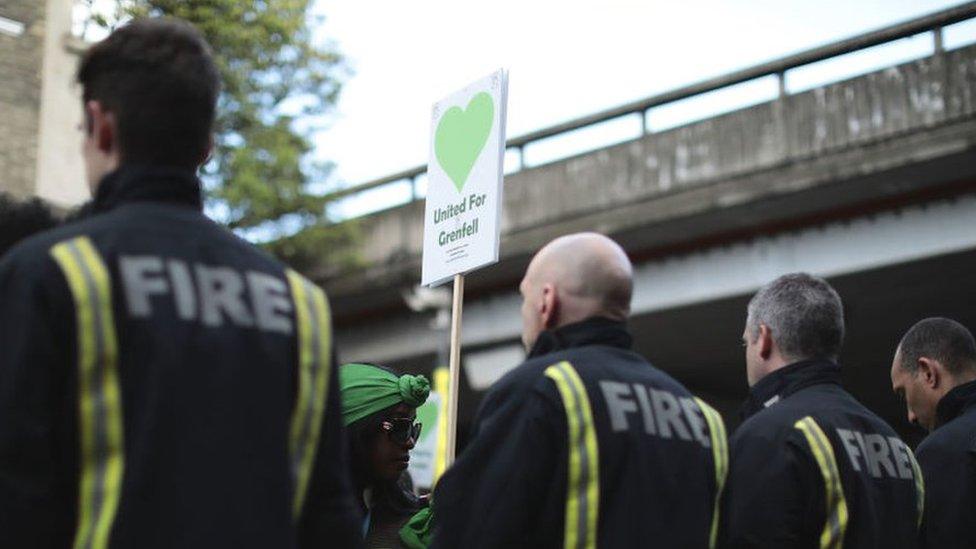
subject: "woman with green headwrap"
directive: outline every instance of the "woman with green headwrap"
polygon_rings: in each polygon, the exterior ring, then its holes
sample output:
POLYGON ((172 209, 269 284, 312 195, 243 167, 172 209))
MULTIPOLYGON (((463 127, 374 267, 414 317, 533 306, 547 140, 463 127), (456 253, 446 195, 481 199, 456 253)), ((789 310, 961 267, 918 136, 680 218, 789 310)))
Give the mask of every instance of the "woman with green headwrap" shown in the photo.
POLYGON ((368 548, 388 548, 400 546, 399 530, 409 518, 426 504, 405 487, 402 481, 409 462, 409 453, 418 439, 422 425, 416 422, 416 409, 426 401, 430 388, 428 380, 424 376, 400 375, 386 368, 370 364, 353 363, 341 366, 339 372, 343 419, 350 441, 354 485, 365 517, 363 525, 364 545, 368 548))

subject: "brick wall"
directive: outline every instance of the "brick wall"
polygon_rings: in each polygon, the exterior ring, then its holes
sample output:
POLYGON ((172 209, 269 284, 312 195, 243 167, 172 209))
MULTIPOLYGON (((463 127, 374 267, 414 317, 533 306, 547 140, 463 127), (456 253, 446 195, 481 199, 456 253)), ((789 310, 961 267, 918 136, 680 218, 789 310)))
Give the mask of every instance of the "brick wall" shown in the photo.
POLYGON ((45 2, 36 0, 4 0, 0 5, 0 16, 25 24, 24 34, 16 37, 0 32, 0 74, 4 75, 3 82, 0 86, 0 190, 19 196, 26 196, 34 193, 36 174, 36 157, 38 145, 40 97, 45 20, 45 2))

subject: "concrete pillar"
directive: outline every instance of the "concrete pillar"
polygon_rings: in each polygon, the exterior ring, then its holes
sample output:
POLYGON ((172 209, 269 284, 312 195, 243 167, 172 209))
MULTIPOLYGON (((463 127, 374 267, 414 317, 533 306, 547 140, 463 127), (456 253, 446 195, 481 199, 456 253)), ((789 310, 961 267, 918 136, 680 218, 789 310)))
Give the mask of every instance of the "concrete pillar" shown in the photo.
POLYGON ((85 179, 81 151, 82 134, 78 129, 82 116, 80 87, 74 84, 78 61, 85 45, 72 38, 71 29, 71 13, 74 0, 47 0, 46 5, 47 18, 44 44, 42 85, 40 91, 40 115, 35 194, 52 203, 62 207, 70 207, 79 204, 89 198, 89 191, 85 179))

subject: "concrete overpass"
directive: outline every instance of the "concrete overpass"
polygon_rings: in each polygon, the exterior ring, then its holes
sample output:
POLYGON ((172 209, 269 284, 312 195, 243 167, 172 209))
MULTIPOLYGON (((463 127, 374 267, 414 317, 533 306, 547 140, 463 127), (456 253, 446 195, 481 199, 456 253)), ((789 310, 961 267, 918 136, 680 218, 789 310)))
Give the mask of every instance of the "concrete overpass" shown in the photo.
MULTIPOLYGON (((947 51, 942 47, 942 27, 976 16, 976 2, 959 7, 795 55, 509 141, 515 152, 555 136, 623 116, 643 115, 660 105, 768 75, 783 75, 794 68, 873 45, 929 31, 935 39, 931 56, 792 95, 782 91, 775 100, 554 162, 520 169, 506 177, 501 262, 468 277, 464 326, 464 362, 469 382, 461 395, 461 419, 470 418, 478 402, 477 389, 519 360, 519 279, 533 251, 553 237, 578 230, 598 230, 623 243, 636 265, 633 329, 638 350, 718 406, 732 424, 746 389, 739 338, 750 293, 781 273, 803 270, 829 277, 846 301, 849 336, 842 360, 853 391, 912 438, 887 383, 891 355, 900 335, 916 320, 929 315, 951 316, 976 329, 976 160, 976 44, 947 51)), ((437 362, 445 335, 430 326, 431 314, 410 312, 401 294, 419 281, 424 202, 420 199, 358 219, 363 266, 345 273, 322 269, 318 274, 332 298, 342 359, 379 361, 413 371, 429 371, 437 362)), ((422 167, 343 192, 356 193, 420 176, 422 167)))

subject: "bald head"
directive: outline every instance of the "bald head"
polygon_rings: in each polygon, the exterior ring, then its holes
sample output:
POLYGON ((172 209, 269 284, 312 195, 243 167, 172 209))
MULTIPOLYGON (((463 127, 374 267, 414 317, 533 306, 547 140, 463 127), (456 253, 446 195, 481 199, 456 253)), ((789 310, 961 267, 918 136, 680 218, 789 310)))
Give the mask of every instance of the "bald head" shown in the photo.
POLYGON ((593 316, 600 316, 623 321, 629 316, 632 291, 632 266, 625 252, 617 243, 605 236, 595 233, 578 233, 557 238, 541 249, 531 261, 520 287, 523 297, 524 342, 530 347, 540 331, 580 321, 593 316))

